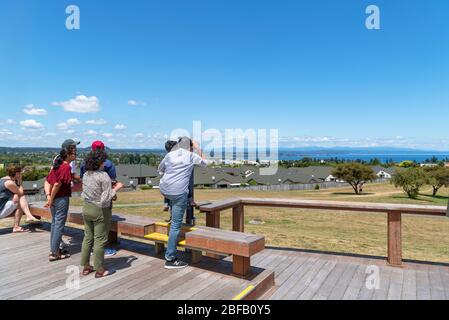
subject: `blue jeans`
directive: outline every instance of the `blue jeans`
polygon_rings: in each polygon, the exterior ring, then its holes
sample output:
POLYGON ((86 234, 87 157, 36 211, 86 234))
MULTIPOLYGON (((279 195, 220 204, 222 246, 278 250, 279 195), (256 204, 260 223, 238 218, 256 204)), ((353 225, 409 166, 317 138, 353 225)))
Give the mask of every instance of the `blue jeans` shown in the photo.
POLYGON ((69 209, 69 205, 70 199, 69 197, 63 197, 59 198, 56 198, 52 207, 51 208, 52 219, 51 230, 51 237, 50 242, 51 248, 51 252, 53 255, 58 254, 60 244, 62 240, 63 231, 65 226, 69 209))
POLYGON ((187 207, 187 203, 188 193, 178 195, 163 195, 169 200, 170 206, 172 209, 171 213, 172 217, 171 223, 168 243, 165 258, 168 261, 173 261, 176 257, 178 240, 182 225, 183 219, 187 207))

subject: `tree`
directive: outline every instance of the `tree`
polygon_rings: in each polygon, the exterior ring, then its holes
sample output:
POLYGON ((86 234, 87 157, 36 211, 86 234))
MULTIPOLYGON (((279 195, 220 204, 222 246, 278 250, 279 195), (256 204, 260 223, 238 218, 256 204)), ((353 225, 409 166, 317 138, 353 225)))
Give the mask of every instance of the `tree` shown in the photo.
POLYGON ((363 164, 357 163, 347 163, 338 165, 332 172, 333 176, 338 179, 343 180, 350 184, 354 190, 356 194, 359 194, 360 186, 363 183, 367 181, 373 181, 376 177, 374 171, 368 166, 363 164))
POLYGON ((399 167, 407 168, 416 167, 416 165, 417 165, 415 161, 407 160, 405 160, 398 164, 399 167))
POLYGON ((426 183, 432 186, 433 192, 433 196, 435 197, 441 187, 445 186, 445 187, 449 186, 449 169, 445 167, 444 167, 436 166, 438 167, 433 167, 425 169, 426 175, 427 173, 427 179, 426 183))
POLYGON ((390 181, 397 187, 395 188, 402 187, 404 191, 408 196, 409 198, 416 199, 419 193, 420 188, 427 183, 427 176, 423 169, 417 167, 413 167, 405 170, 396 170, 396 173, 390 181))

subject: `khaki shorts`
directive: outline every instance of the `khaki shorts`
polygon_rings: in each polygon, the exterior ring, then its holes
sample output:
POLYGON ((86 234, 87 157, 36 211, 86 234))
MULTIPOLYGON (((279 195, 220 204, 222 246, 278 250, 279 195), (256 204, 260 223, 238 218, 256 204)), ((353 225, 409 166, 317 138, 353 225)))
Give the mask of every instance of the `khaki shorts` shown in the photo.
POLYGON ((13 214, 17 209, 17 205, 12 201, 8 201, 5 205, 3 209, 0 213, 0 219, 6 218, 13 214))

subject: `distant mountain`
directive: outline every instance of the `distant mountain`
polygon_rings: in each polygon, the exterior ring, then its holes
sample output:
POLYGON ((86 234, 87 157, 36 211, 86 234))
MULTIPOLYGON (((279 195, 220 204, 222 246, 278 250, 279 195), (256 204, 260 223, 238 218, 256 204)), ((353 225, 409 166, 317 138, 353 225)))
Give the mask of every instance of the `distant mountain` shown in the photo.
MULTIPOLYGON (((447 154, 449 151, 440 151, 393 147, 326 147, 313 146, 309 147, 291 148, 282 147, 277 151, 284 153, 307 154, 383 154, 447 154)), ((0 152, 58 152, 60 148, 32 147, 0 147, 0 152)), ((106 151, 118 153, 165 153, 165 150, 161 149, 110 149, 108 147, 106 151)), ((79 148, 80 151, 89 151, 91 148, 79 148)), ((238 152, 247 151, 247 150, 238 149, 238 152)))
POLYGON ((448 153, 449 151, 442 151, 428 150, 407 148, 391 147, 302 147, 300 148, 279 148, 280 152, 310 153, 316 153, 320 154, 324 153, 339 154, 343 153, 346 154, 362 153, 369 154, 381 154, 385 153, 389 154, 394 153, 409 153, 418 154, 441 153, 448 153))

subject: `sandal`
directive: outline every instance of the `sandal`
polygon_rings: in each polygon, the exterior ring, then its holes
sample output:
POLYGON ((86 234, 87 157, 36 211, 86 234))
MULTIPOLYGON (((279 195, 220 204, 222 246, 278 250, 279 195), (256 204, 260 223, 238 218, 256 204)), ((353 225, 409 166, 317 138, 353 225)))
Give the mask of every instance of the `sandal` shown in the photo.
POLYGON ((29 219, 31 220, 26 220, 26 223, 33 225, 36 225, 41 223, 41 220, 37 219, 29 219))
POLYGON ((13 228, 13 233, 27 233, 32 232, 29 229, 21 227, 17 227, 19 228, 13 228))
POLYGON ((84 276, 87 276, 92 273, 94 272, 94 270, 92 266, 88 266, 90 267, 85 267, 82 272, 83 277, 84 276))
POLYGON ((50 255, 49 257, 49 261, 52 262, 66 259, 70 258, 70 255, 68 254, 61 254, 59 255, 50 255))
POLYGON ((115 271, 111 271, 111 270, 104 269, 103 272, 101 272, 97 271, 95 275, 95 278, 101 278, 109 276, 115 273, 115 271))

